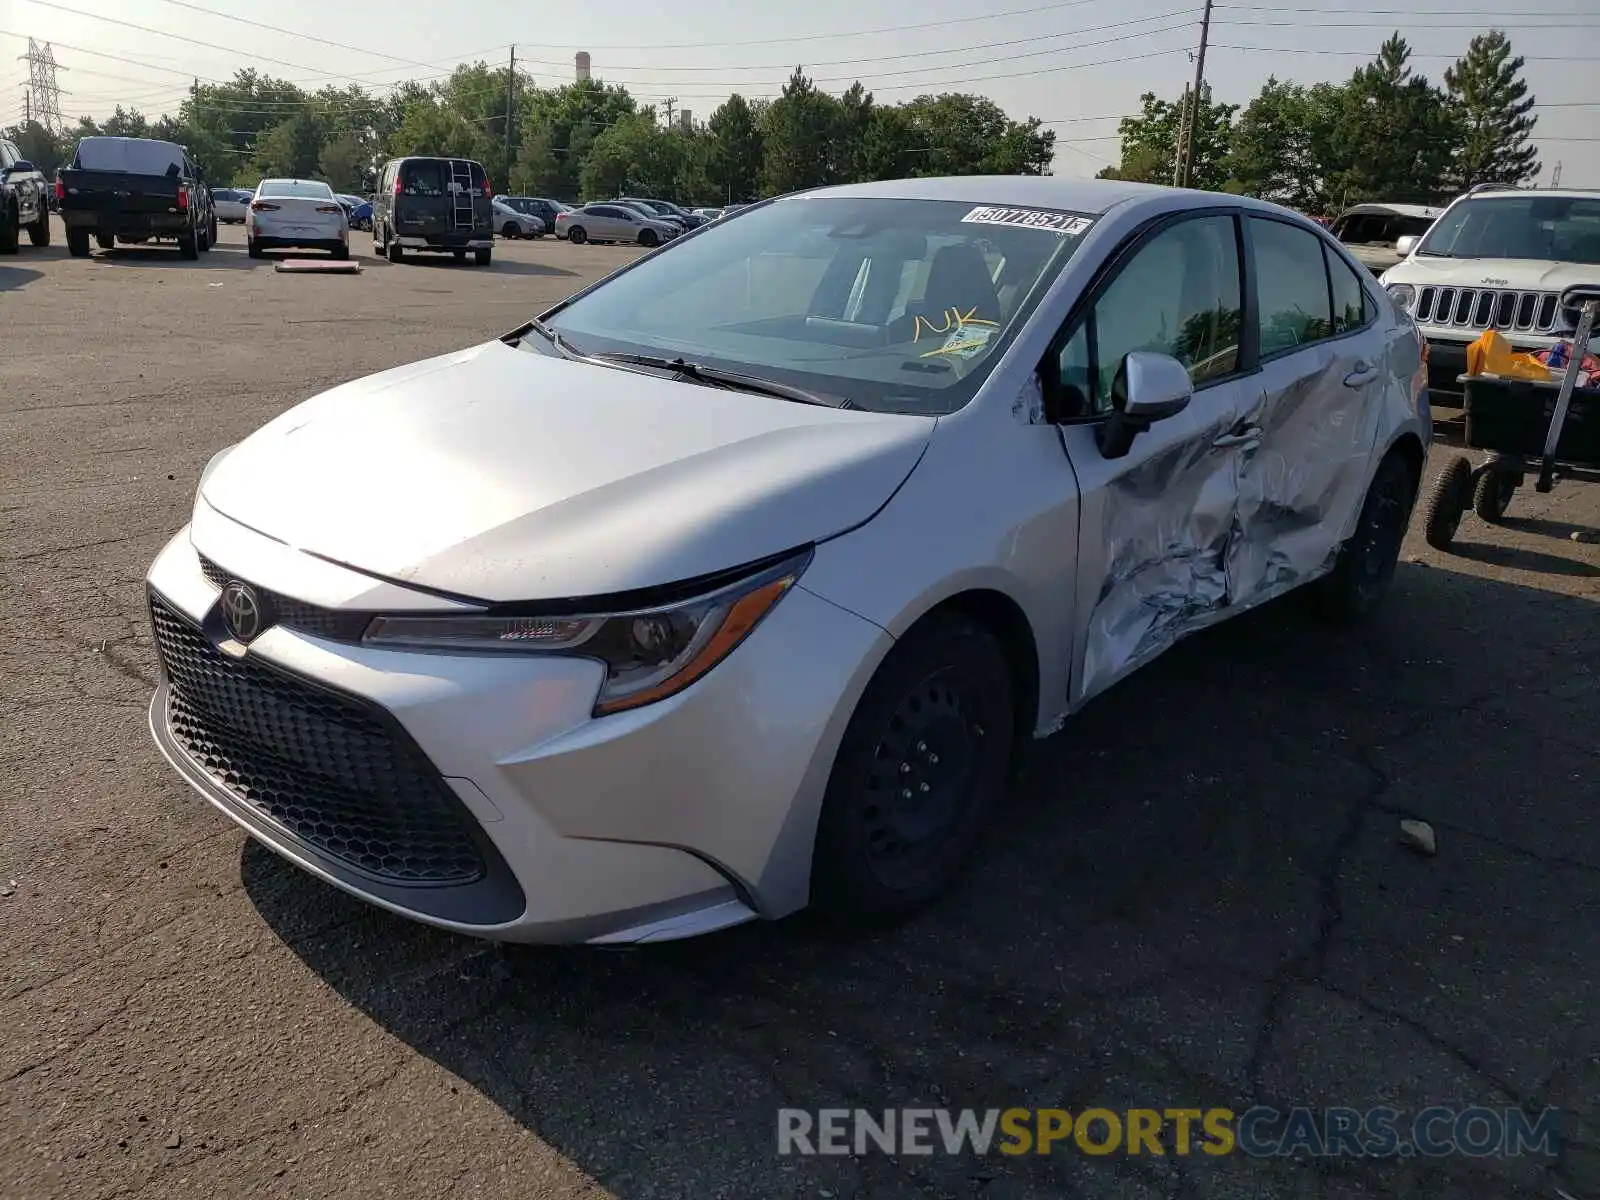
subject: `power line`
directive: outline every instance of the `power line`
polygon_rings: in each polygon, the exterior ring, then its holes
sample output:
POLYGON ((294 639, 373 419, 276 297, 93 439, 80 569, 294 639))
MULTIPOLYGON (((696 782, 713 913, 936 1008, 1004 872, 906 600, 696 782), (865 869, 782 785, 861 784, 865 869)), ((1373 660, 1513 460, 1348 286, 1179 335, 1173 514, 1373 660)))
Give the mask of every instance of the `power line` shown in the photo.
POLYGON ((324 38, 313 34, 301 33, 209 8, 183 0, 164 0, 164 2, 185 9, 233 21, 256 28, 306 41, 311 41, 339 49, 361 53, 410 66, 430 66, 434 65, 393 55, 367 47, 356 46, 324 38))
MULTIPOLYGON (((1422 22, 1391 22, 1387 21, 1351 22, 1309 22, 1229 19, 1218 20, 1218 25, 1237 26, 1273 26, 1309 29, 1344 28, 1375 29, 1472 29, 1482 31, 1484 27, 1482 21, 1464 22, 1445 22, 1434 20, 1422 22)), ((1600 29, 1600 24, 1585 22, 1526 24, 1496 20, 1495 28, 1518 29, 1529 31, 1571 29, 1600 29)))
MULTIPOLYGON (((1212 43, 1213 48, 1263 53, 1275 53, 1354 56, 1372 59, 1376 57, 1374 52, 1367 50, 1300 49, 1285 47, 1267 47, 1212 43)), ((1593 62, 1593 56, 1550 56, 1528 55, 1523 57, 1526 61, 1559 62, 1593 62)), ((1413 52, 1410 57, 1454 61, 1460 58, 1459 54, 1413 52)))

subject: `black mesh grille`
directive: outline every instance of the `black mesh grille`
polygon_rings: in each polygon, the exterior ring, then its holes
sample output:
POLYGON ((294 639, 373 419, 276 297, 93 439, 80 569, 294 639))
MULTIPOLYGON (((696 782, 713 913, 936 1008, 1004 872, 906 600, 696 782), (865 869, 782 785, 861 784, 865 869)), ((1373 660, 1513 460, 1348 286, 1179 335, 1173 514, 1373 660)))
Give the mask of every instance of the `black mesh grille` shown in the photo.
POLYGON ((357 870, 398 884, 466 884, 484 876, 485 864, 453 796, 414 743, 390 719, 356 699, 309 684, 249 658, 235 659, 215 648, 200 630, 154 595, 150 606, 156 641, 169 682, 167 720, 170 733, 198 765, 235 796, 309 846, 357 870))
MULTIPOLYGON (((252 583, 252 587, 263 604, 267 624, 280 624, 312 635, 335 640, 355 642, 360 640, 372 618, 372 614, 323 608, 259 587, 252 583)), ((202 554, 200 561, 202 572, 210 583, 219 589, 236 577, 202 554)))

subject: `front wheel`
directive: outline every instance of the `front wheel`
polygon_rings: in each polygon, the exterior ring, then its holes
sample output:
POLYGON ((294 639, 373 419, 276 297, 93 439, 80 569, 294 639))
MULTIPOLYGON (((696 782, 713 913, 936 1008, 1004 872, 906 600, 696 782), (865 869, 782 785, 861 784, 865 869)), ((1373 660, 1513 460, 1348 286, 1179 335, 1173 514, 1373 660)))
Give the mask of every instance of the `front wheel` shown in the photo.
POLYGON ((1461 520, 1471 500, 1472 474, 1470 466, 1464 458, 1456 457, 1435 476, 1426 500, 1424 534, 1428 545, 1439 550, 1449 550, 1457 531, 1461 520))
POLYGON ((855 921, 880 921, 906 916, 929 903, 956 880, 1007 783, 1014 742, 1015 715, 1012 673, 999 642, 984 626, 953 612, 923 621, 892 648, 864 693, 848 725, 830 775, 818 824, 811 876, 812 899, 824 912, 855 921))
POLYGON ((107 234, 95 234, 95 240, 100 249, 108 251, 115 248, 115 236, 107 234))
POLYGON ((583 227, 579 226, 571 226, 568 231, 568 240, 574 244, 582 244, 587 241, 587 234, 583 227))
POLYGON ((1393 578, 1413 505, 1414 491, 1411 470, 1399 452, 1391 451, 1380 463, 1366 495, 1354 532, 1340 549, 1333 571, 1321 581, 1325 612, 1337 620, 1360 620, 1376 611, 1393 578))
POLYGON ((659 241, 658 235, 652 230, 646 229, 641 231, 638 237, 638 244, 647 248, 655 247, 659 241))
POLYGON ((508 222, 502 227, 501 236, 508 240, 517 238, 519 234, 518 228, 514 223, 508 222))

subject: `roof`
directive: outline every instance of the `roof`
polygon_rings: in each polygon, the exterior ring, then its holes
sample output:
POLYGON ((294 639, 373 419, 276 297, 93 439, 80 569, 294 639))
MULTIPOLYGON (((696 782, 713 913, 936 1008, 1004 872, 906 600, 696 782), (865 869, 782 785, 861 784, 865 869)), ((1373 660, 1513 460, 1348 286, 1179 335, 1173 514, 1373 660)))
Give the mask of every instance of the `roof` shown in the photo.
POLYGON ((1249 197, 1125 181, 1044 176, 1003 175, 920 178, 853 184, 819 189, 805 194, 850 197, 943 200, 985 205, 1050 208, 1099 216, 1124 203, 1161 201, 1181 197, 1204 198, 1207 203, 1234 205, 1274 212, 1287 212, 1283 207, 1249 197))
POLYGON ((1539 198, 1580 199, 1600 199, 1600 190, 1572 188, 1504 189, 1494 188, 1476 192, 1465 193, 1458 199, 1499 199, 1528 197, 1539 198))
POLYGON ((1445 208, 1411 204, 1395 204, 1374 202, 1355 205, 1343 211, 1340 216, 1373 214, 1425 218, 1435 218, 1443 212, 1445 208))

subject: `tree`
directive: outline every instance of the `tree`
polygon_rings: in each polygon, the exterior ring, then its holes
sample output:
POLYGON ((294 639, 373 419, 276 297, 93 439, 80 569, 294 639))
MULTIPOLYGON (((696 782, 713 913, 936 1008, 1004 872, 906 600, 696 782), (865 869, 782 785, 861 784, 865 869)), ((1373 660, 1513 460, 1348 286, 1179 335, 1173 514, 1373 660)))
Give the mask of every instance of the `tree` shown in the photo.
POLYGON ((539 129, 524 136, 508 178, 508 187, 512 194, 551 196, 561 193, 565 185, 565 174, 557 156, 552 149, 549 130, 539 129))
POLYGON ((884 180, 902 178, 916 174, 921 156, 917 151, 917 131, 907 110, 901 106, 875 108, 865 132, 857 160, 857 178, 864 180, 884 180))
POLYGON ((709 180, 716 193, 715 198, 723 203, 751 202, 758 197, 763 161, 763 138, 755 114, 742 96, 736 93, 713 112, 708 122, 710 144, 708 170, 709 180))
POLYGON ((1524 58, 1512 56, 1510 43, 1504 32, 1493 30, 1473 38, 1466 54, 1445 72, 1444 79, 1461 133, 1460 149, 1450 174, 1452 190, 1462 191, 1481 181, 1517 185, 1537 176, 1541 168, 1536 148, 1528 140, 1538 118, 1531 113, 1535 100, 1521 76, 1524 58))
POLYGON ((1225 190, 1261 197, 1305 212, 1320 213, 1329 207, 1326 182, 1333 128, 1341 103, 1340 87, 1320 83, 1310 88, 1269 77, 1258 96, 1246 106, 1235 125, 1226 169, 1230 180, 1225 190))
POLYGON ((59 142, 38 121, 31 121, 0 129, 0 138, 14 142, 22 157, 33 164, 48 176, 60 166, 71 152, 75 143, 68 139, 59 142))
POLYGON ((318 171, 322 142, 316 123, 309 114, 302 112, 276 125, 256 143, 255 164, 261 177, 276 176, 295 178, 313 178, 318 171))
POLYGON ((1396 33, 1384 42, 1375 61, 1356 70, 1342 91, 1330 139, 1327 184, 1330 197, 1339 207, 1366 201, 1428 203, 1449 194, 1448 174, 1458 155, 1460 126, 1442 91, 1410 70, 1410 46, 1396 33))
POLYGON ((319 159, 319 165, 323 176, 336 192, 349 193, 366 191, 373 180, 372 160, 370 154, 357 135, 346 131, 324 144, 319 159))
POLYGON ((913 144, 904 149, 916 157, 916 175, 1011 174, 1043 174, 1053 156, 1054 133, 1042 131, 1037 121, 1022 126, 1011 121, 1000 107, 986 97, 962 93, 919 96, 903 106, 913 135, 913 144))
POLYGON ((149 126, 145 116, 136 110, 124 109, 120 104, 115 107, 114 114, 104 122, 100 129, 101 135, 109 137, 120 137, 141 138, 149 136, 149 126))
POLYGON ((648 109, 623 119, 598 134, 585 160, 581 172, 582 191, 586 198, 597 199, 629 194, 650 196, 665 195, 671 192, 680 165, 678 140, 657 125, 653 109, 648 109))
MULTIPOLYGON (((1120 121, 1121 165, 1101 170, 1099 177, 1170 185, 1174 178, 1178 140, 1184 117, 1185 99, 1170 102, 1158 99, 1152 91, 1141 95, 1141 114, 1120 121)), ((1195 107, 1195 129, 1191 186, 1206 190, 1224 190, 1230 176, 1228 160, 1232 144, 1233 120, 1239 106, 1214 103, 1210 86, 1205 84, 1195 107)))
POLYGON ((834 183, 837 177, 837 140, 843 120, 838 100, 818 90, 802 68, 797 66, 777 98, 766 110, 763 132, 765 146, 762 179, 766 193, 777 194, 834 183))

